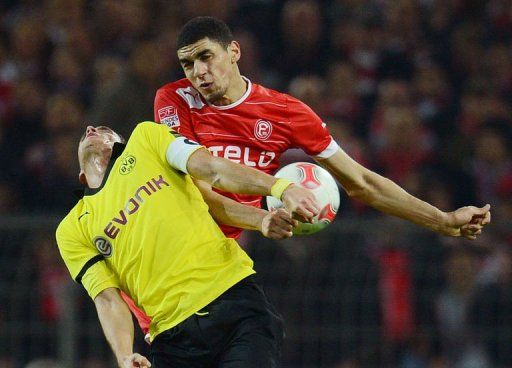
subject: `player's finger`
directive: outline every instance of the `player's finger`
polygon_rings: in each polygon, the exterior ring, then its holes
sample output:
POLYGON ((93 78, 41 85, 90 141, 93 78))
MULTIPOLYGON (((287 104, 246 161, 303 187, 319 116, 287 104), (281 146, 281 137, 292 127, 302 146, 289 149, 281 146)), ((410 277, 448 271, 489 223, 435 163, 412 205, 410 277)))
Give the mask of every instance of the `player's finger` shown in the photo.
POLYGON ((485 215, 482 221, 481 222, 482 225, 486 225, 490 223, 491 221, 491 213, 489 210, 485 215))
POLYGON ((138 354, 134 357, 133 362, 135 365, 135 367, 140 367, 142 368, 151 367, 151 364, 147 358, 141 355, 138 355, 138 354))
POLYGON ((293 226, 295 226, 295 219, 294 221, 290 212, 282 208, 277 211, 275 215, 278 218, 288 223, 293 226))
POLYGON ((293 227, 292 225, 288 223, 283 221, 278 221, 280 222, 276 222, 271 228, 273 231, 281 233, 287 233, 292 231, 293 227))
POLYGON ((272 239, 279 240, 288 238, 292 236, 294 236, 293 235, 292 231, 272 231, 269 233, 269 237, 272 239))
POLYGON ((305 203, 308 209, 309 210, 314 213, 314 215, 318 214, 319 210, 320 212, 320 207, 318 206, 315 198, 314 197, 306 200, 306 203, 305 203))
POLYGON ((311 223, 313 219, 314 215, 314 213, 307 209, 302 207, 298 207, 300 208, 297 208, 296 213, 298 216, 298 220, 301 221, 311 223))
POLYGON ((471 224, 467 226, 467 230, 474 232, 479 230, 483 227, 479 224, 471 224))

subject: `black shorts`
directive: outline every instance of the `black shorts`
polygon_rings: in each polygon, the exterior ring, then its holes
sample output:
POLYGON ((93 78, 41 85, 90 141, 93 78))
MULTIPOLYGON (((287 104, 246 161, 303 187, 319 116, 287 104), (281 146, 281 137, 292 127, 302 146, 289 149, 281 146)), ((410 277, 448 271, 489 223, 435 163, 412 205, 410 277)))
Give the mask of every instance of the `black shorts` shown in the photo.
POLYGON ((151 359, 153 368, 192 368, 196 367, 207 368, 211 367, 228 368, 267 368, 280 367, 281 350, 284 334, 282 320, 268 300, 263 292, 254 281, 254 277, 250 276, 235 285, 206 307, 176 326, 159 334, 151 344, 151 359))

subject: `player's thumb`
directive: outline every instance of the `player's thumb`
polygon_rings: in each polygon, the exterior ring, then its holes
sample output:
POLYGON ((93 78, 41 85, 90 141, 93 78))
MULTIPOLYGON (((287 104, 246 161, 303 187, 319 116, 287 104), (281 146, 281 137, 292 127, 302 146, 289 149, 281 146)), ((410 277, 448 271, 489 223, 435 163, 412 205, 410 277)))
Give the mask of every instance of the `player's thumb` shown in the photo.
POLYGON ((140 367, 142 368, 151 367, 151 364, 147 358, 141 355, 137 354, 135 358, 134 359, 134 363, 135 367, 140 367))
POLYGON ((491 204, 486 204, 486 205, 480 208, 478 208, 476 214, 478 215, 482 215, 489 211, 491 206, 489 205, 491 204))

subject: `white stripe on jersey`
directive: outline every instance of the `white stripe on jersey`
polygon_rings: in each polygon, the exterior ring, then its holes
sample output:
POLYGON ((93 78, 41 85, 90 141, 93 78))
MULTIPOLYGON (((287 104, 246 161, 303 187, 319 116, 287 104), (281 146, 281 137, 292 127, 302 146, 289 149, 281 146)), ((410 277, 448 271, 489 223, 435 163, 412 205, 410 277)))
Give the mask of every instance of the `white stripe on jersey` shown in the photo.
POLYGON ((278 103, 263 101, 265 102, 244 102, 247 104, 254 105, 265 104, 269 104, 276 105, 276 106, 285 108, 286 106, 287 105, 277 104, 278 103))
MULTIPOLYGON (((245 137, 234 135, 221 134, 209 132, 204 132, 202 133, 195 133, 199 136, 200 135, 208 135, 225 137, 236 138, 249 139, 255 141, 260 141, 253 137, 245 137)), ((263 141, 265 142, 274 143, 286 143, 285 141, 267 140, 263 141)))
POLYGON ((223 112, 219 112, 201 113, 197 111, 191 110, 189 111, 192 113, 194 113, 202 116, 211 115, 227 115, 231 116, 240 117, 237 115, 223 112))
POLYGON ((206 132, 202 133, 195 133, 198 135, 210 135, 219 136, 235 138, 245 138, 235 135, 219 134, 217 133, 206 132))

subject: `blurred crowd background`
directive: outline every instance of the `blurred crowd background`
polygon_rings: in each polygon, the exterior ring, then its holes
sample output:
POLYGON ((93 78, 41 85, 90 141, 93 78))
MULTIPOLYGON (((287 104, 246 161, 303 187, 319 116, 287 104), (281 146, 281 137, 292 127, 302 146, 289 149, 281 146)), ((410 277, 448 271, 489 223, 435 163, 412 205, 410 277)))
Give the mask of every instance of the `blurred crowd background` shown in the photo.
MULTIPOLYGON (((338 220, 327 230, 317 235, 276 243, 248 233, 242 242, 255 260, 260 279, 288 323, 284 357, 285 367, 338 367, 471 368, 512 367, 512 163, 512 0, 206 0, 97 0, 4 0, 0 1, 0 297, 0 368, 112 367, 112 359, 96 318, 92 302, 71 282, 58 254, 53 237, 54 226, 75 202, 71 193, 77 186, 77 141, 87 124, 107 124, 127 136, 138 121, 153 120, 153 98, 158 87, 183 77, 175 53, 175 38, 180 26, 196 15, 212 15, 228 22, 242 47, 241 72, 254 82, 289 93, 307 103, 322 117, 341 146, 359 162, 401 184, 405 189, 447 211, 468 204, 493 205, 493 223, 477 242, 443 238, 383 216, 360 204, 344 199, 338 220)), ((298 152, 287 160, 304 159, 298 152)), ((140 340, 137 348, 146 349, 140 340)))

